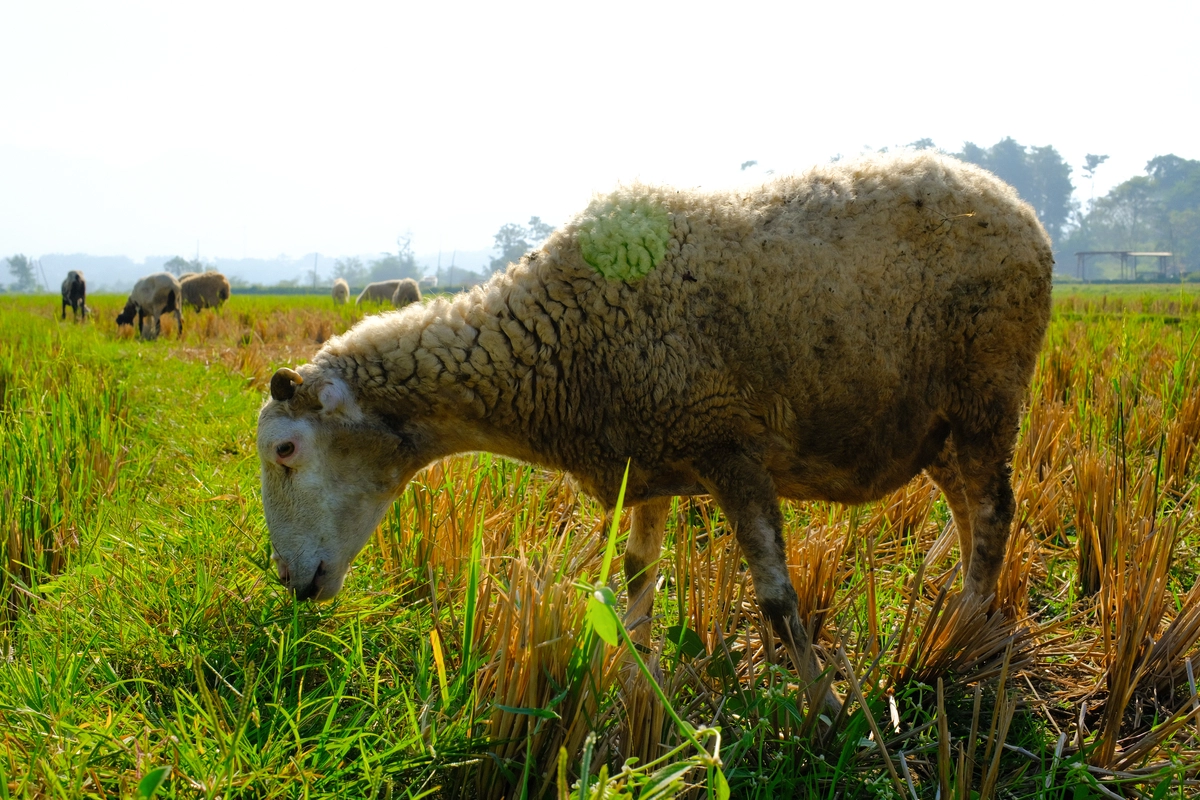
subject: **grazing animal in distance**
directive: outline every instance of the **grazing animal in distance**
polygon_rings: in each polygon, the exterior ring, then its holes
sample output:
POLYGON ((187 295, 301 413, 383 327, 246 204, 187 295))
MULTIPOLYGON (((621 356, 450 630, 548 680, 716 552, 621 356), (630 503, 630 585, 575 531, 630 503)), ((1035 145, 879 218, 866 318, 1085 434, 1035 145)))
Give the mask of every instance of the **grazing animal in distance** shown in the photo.
POLYGON ((810 702, 838 708, 832 689, 815 697, 819 672, 786 565, 780 498, 861 504, 885 496, 924 470, 945 493, 960 541, 965 593, 981 602, 994 594, 1015 510, 1009 463, 1051 306, 1052 245, 1032 208, 1007 185, 983 169, 937 154, 907 152, 832 164, 739 191, 706 193, 633 185, 597 199, 534 252, 468 293, 366 319, 324 344, 309 364, 276 371, 257 424, 263 504, 280 579, 300 598, 326 600, 339 593, 351 562, 414 474, 436 460, 460 452, 486 451, 571 473, 581 488, 613 508, 627 463, 632 526, 624 558, 631 619, 645 642, 665 524, 673 496, 711 494, 727 517, 752 576, 757 602, 810 690, 810 702))
POLYGON ((342 278, 338 278, 333 282, 332 291, 332 298, 335 305, 344 305, 348 300, 350 292, 349 286, 346 280, 342 278))
POLYGON ((86 320, 88 309, 86 305, 86 282, 82 271, 70 270, 61 285, 62 301, 62 320, 65 320, 65 313, 68 306, 72 308, 75 321, 86 320))
POLYGON ((182 321, 181 310, 182 300, 180 283, 170 272, 158 272, 139 279, 135 285, 123 310, 116 318, 117 325, 132 324, 136 316, 138 330, 142 339, 146 340, 155 339, 161 332, 161 314, 174 313, 177 325, 179 337, 182 333, 182 321))
POLYGON ((218 272, 193 273, 180 280, 181 294, 184 304, 192 307, 196 311, 206 308, 218 309, 231 296, 231 287, 227 277, 218 272))
POLYGON ((356 305, 360 305, 365 302, 390 303, 395 293, 397 286, 401 283, 401 279, 394 279, 369 283, 356 299, 356 305))
POLYGON ((421 291, 417 282, 410 278, 406 278, 399 281, 391 298, 392 305, 397 308, 401 308, 411 303, 421 301, 421 291))

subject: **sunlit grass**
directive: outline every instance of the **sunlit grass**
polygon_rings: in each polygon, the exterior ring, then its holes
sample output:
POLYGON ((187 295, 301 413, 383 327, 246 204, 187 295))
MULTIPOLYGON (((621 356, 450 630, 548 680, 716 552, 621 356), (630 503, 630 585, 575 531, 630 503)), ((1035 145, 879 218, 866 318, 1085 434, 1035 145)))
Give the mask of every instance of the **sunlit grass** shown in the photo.
MULTIPOLYGON (((168 766, 161 796, 558 796, 604 779, 611 796, 721 792, 714 768, 702 766, 672 713, 692 726, 720 728, 720 768, 735 797, 822 796, 1081 796, 1106 791, 1189 797, 1200 759, 1192 714, 1200 615, 1198 533, 1193 509, 1200 431, 1199 302, 1190 291, 1084 288, 1056 294, 1056 311, 1013 469, 1019 516, 994 615, 962 606, 953 591, 958 550, 943 499, 923 477, 883 501, 856 509, 817 503, 785 506, 790 568, 805 612, 848 707, 840 720, 811 719, 781 650, 761 618, 739 554, 720 512, 708 498, 679 500, 670 513, 651 651, 640 655, 665 692, 665 706, 629 653, 585 633, 588 590, 600 576, 608 529, 601 509, 557 474, 485 456, 452 459, 421 473, 384 521, 335 603, 296 605, 273 579, 259 497, 254 425, 266 380, 277 366, 299 364, 362 314, 321 297, 245 297, 184 319, 184 330, 144 344, 112 323, 124 297, 91 297, 94 323, 59 323, 53 298, 0 298, 0 536, 6 663, 0 667, 0 796, 127 796, 168 766)), ((609 580, 621 599, 620 569, 609 580)))

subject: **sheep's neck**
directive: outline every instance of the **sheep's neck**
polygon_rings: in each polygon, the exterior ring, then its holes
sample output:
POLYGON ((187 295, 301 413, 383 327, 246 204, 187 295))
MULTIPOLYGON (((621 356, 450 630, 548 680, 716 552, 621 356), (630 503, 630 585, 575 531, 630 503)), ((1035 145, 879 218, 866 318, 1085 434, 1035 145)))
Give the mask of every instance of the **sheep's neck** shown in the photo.
POLYGON ((421 336, 397 336, 400 346, 393 352, 380 354, 366 365, 359 359, 340 358, 339 371, 355 383, 359 402, 383 416, 418 419, 439 441, 439 457, 461 452, 486 451, 554 467, 566 468, 557 444, 562 441, 556 421, 563 386, 560 351, 563 342, 544 342, 511 317, 489 312, 481 298, 472 297, 477 302, 442 304, 438 314, 421 319, 421 336))

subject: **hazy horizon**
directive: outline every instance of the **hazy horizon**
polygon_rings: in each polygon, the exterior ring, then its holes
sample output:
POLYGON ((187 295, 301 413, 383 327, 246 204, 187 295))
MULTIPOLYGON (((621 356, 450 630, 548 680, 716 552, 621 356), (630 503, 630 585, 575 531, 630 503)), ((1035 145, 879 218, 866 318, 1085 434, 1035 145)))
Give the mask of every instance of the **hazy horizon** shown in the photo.
POLYGON ((584 206, 592 194, 637 179, 684 186, 726 186, 885 146, 892 147, 927 137, 951 152, 968 140, 985 147, 1009 135, 1024 145, 1053 145, 1074 168, 1072 179, 1082 202, 1137 174, 1158 154, 1200 159, 1194 125, 1200 88, 1191 39, 1200 27, 1200 7, 1148 1, 1112 14, 1021 1, 1004 7, 934 4, 915 13, 877 2, 854 8, 805 9, 781 3, 746 7, 621 4, 576 9, 550 4, 418 8, 215 3, 181 9, 150 3, 91 4, 50 2, 0 7, 0 24, 10 34, 0 56, 0 106, 8 121, 0 130, 0 256, 85 253, 141 259, 164 252, 207 259, 272 258, 282 253, 354 254, 395 251, 397 236, 409 230, 417 253, 487 250, 498 227, 536 215, 557 226, 584 206), (1091 185, 1079 171, 1086 153, 1109 154, 1091 185), (1130 32, 1154 31, 1154 47, 1130 50, 1130 32))

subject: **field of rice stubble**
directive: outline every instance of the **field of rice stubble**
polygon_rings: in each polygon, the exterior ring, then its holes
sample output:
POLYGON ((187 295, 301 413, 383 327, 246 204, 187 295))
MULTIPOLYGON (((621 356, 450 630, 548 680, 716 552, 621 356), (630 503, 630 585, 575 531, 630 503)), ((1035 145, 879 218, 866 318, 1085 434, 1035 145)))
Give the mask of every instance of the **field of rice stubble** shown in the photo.
POLYGON ((627 519, 613 520, 559 474, 481 454, 442 461, 419 474, 381 524, 335 602, 299 604, 275 580, 260 499, 254 423, 273 369, 301 363, 364 313, 317 296, 235 296, 224 308, 185 315, 181 338, 166 319, 162 338, 143 343, 113 322, 124 298, 96 295, 93 320, 81 326, 55 317, 57 298, 0 296, 0 641, 0 797, 806 797, 981 798, 1192 797, 1199 787, 1200 523, 1195 510, 1200 437, 1200 296, 1186 287, 1060 287, 1013 466, 1017 516, 994 610, 965 606, 958 595, 958 544, 944 499, 924 476, 879 502, 854 508, 822 503, 784 504, 790 568, 802 609, 845 708, 837 720, 809 715, 783 647, 770 636, 727 523, 709 498, 678 499, 670 513, 649 649, 634 647, 619 625, 626 601, 620 555, 627 519))

